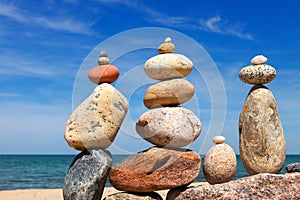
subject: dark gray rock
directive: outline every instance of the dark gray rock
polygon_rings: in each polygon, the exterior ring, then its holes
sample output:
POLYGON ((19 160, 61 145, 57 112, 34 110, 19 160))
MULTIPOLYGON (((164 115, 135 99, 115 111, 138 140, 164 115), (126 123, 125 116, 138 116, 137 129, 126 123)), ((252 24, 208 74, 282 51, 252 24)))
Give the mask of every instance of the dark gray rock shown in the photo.
POLYGON ((86 151, 82 152, 75 157, 71 165, 65 178, 63 189, 63 194, 64 200, 100 200, 103 192, 109 171, 112 165, 112 158, 110 152, 104 150, 98 149, 100 150, 94 150, 86 151))
POLYGON ((300 172, 300 162, 295 162, 297 163, 292 163, 287 165, 286 167, 286 171, 289 173, 296 172, 300 172))
POLYGON ((278 200, 285 199, 300 199, 300 173, 296 172, 295 173, 279 174, 281 175, 274 174, 264 173, 246 177, 233 181, 227 182, 222 184, 208 185, 202 185, 193 187, 183 188, 178 188, 170 190, 167 195, 167 200, 184 200, 189 199, 193 200, 210 199, 218 200, 229 199, 274 199, 278 200))
POLYGON ((163 200, 161 196, 157 193, 153 192, 149 193, 133 193, 121 192, 117 192, 119 193, 112 194, 103 199, 106 200, 163 200))

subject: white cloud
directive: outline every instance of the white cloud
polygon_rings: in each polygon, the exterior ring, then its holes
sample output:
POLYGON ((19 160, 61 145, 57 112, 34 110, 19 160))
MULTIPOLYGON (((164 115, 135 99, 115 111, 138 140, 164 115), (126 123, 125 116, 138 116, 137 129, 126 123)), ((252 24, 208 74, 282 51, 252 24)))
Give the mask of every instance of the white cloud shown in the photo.
POLYGON ((254 40, 254 37, 249 33, 245 32, 244 27, 242 24, 232 24, 225 21, 219 16, 215 16, 208 19, 202 19, 201 17, 199 24, 200 24, 199 28, 202 30, 206 31, 211 32, 228 35, 232 35, 243 39, 250 40, 254 40))
POLYGON ((76 20, 72 17, 68 17, 68 15, 64 14, 63 16, 58 14, 58 15, 50 18, 49 16, 42 15, 35 13, 28 13, 23 10, 12 4, 8 5, 1 3, 0 4, 0 15, 7 17, 16 21, 20 23, 24 23, 28 25, 36 25, 41 26, 45 28, 73 33, 82 34, 91 34, 92 32, 91 27, 92 27, 94 23, 85 22, 85 21, 76 20))

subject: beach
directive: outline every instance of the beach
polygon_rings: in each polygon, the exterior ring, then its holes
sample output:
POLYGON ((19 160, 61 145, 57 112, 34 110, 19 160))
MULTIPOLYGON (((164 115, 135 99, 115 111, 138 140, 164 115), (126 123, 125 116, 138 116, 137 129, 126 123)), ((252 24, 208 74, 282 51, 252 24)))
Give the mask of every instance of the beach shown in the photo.
MULTIPOLYGON (((28 189, 24 190, 8 190, 0 191, 0 199, 3 200, 63 200, 63 198, 62 189, 28 189)), ((121 192, 112 187, 106 187, 103 192, 102 199, 109 195, 119 192, 121 192)), ((161 190, 156 192, 162 196, 164 200, 166 196, 168 191, 169 190, 161 190)), ((205 184, 209 184, 205 182, 198 182, 196 183, 192 183, 191 185, 195 186, 205 184)))

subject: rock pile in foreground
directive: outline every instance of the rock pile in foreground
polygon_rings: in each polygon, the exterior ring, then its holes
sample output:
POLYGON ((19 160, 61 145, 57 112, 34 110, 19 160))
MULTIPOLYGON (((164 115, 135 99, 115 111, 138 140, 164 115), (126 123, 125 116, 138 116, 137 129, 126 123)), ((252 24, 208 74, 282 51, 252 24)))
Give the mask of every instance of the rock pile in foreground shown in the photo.
POLYGON ((221 199, 270 199, 274 200, 291 199, 300 199, 300 173, 292 173, 280 175, 275 174, 263 173, 243 178, 233 181, 221 184, 211 185, 207 185, 185 188, 186 189, 181 188, 175 189, 170 190, 167 196, 166 200, 182 200, 191 199, 195 200, 199 199, 212 199, 216 200, 221 199))

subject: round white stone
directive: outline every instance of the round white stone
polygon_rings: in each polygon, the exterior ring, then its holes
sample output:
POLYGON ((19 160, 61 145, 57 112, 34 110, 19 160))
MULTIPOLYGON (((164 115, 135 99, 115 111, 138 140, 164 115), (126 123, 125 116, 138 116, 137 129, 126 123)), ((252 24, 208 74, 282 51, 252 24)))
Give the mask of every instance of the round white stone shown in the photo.
POLYGON ((215 136, 212 141, 216 144, 220 144, 224 143, 225 139, 225 137, 221 136, 215 136))
POLYGON ((255 65, 263 64, 267 62, 267 58, 265 56, 261 55, 256 55, 258 56, 253 57, 251 61, 252 64, 255 65))

